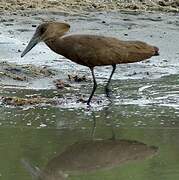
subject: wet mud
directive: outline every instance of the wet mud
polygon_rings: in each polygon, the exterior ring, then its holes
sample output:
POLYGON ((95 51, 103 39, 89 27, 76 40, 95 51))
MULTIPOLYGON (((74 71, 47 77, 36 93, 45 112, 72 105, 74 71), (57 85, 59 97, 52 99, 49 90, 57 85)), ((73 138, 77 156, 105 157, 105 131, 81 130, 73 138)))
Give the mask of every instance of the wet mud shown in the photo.
MULTIPOLYGON (((140 105, 156 103, 168 106, 178 107, 178 80, 177 80, 179 69, 178 58, 179 60, 178 43, 178 25, 177 14, 149 13, 142 13, 116 12, 94 12, 77 15, 69 15, 58 12, 40 10, 37 15, 33 10, 28 16, 20 15, 13 15, 9 18, 7 14, 2 15, 1 20, 1 41, 0 45, 1 51, 1 87, 8 88, 13 87, 28 89, 55 89, 62 90, 62 94, 64 95, 63 89, 73 97, 71 103, 75 102, 83 96, 89 97, 91 85, 92 84, 90 71, 86 67, 78 65, 51 51, 43 43, 34 48, 25 58, 20 58, 20 55, 38 25, 42 22, 49 20, 56 20, 65 21, 71 24, 71 28, 70 33, 81 33, 98 34, 112 36, 126 40, 142 40, 160 47, 160 56, 138 63, 118 65, 116 73, 114 75, 112 84, 114 92, 114 99, 115 103, 127 103, 129 104, 136 103, 140 105), (132 89, 135 89, 135 93, 127 100, 123 100, 124 89, 128 86, 133 86, 132 89), (154 96, 147 92, 157 94, 154 96), (172 90, 173 94, 169 95, 172 90), (169 85, 173 83, 173 87, 169 85), (157 90, 158 88, 164 91, 157 90), (156 84, 162 82, 162 84, 156 84)), ((103 96, 102 84, 104 85, 110 75, 111 67, 96 67, 95 72, 99 86, 95 99, 104 102, 104 106, 107 99, 103 96)))

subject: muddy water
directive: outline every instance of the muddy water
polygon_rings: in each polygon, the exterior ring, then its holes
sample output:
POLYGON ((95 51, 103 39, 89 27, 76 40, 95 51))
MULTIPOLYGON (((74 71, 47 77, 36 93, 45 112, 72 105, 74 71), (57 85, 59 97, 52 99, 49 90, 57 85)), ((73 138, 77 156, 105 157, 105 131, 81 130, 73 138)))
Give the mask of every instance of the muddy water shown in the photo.
MULTIPOLYGON (((111 105, 100 111, 90 111, 86 109, 64 109, 56 107, 41 107, 28 109, 3 107, 1 108, 0 147, 1 161, 0 166, 2 179, 31 179, 31 171, 25 168, 21 160, 24 159, 33 166, 36 166, 43 170, 48 166, 49 162, 53 163, 53 158, 57 157, 71 146, 76 147, 72 145, 81 142, 100 140, 107 141, 112 138, 115 143, 121 139, 128 141, 128 140, 146 144, 146 146, 157 148, 157 152, 147 152, 150 150, 141 149, 136 157, 129 157, 134 154, 133 149, 128 152, 130 148, 123 146, 122 156, 117 156, 121 149, 117 149, 112 157, 111 164, 106 164, 109 160, 105 163, 106 158, 104 154, 109 155, 101 150, 99 145, 97 151, 94 146, 92 153, 89 148, 84 152, 84 145, 80 148, 70 154, 69 150, 65 153, 66 159, 70 162, 69 166, 64 162, 56 162, 50 166, 51 171, 55 173, 61 170, 68 169, 63 173, 68 175, 68 179, 116 179, 116 177, 120 177, 124 179, 178 179, 178 153, 179 149, 178 140, 179 136, 178 129, 178 116, 176 112, 173 108, 164 107, 129 105, 111 105), (79 164, 83 167, 89 164, 83 159, 89 158, 89 154, 93 161, 93 166, 97 160, 98 165, 95 172, 81 169, 74 173, 74 169, 79 164), (91 155, 96 150, 97 152, 101 151, 101 156, 102 162, 98 160, 91 155), (122 158, 122 162, 112 162, 118 158, 122 158), (103 164, 99 166, 99 161, 103 164), (126 152, 128 159, 126 160, 126 152)), ((109 153, 112 149, 108 147, 109 153)), ((60 159, 64 160, 63 155, 60 159)), ((51 173, 54 177, 55 175, 51 173)))
MULTIPOLYGON (((27 97, 33 95, 49 98, 56 97, 58 103, 53 105, 43 104, 32 106, 22 106, 16 107, 1 103, 0 111, 0 179, 17 179, 31 180, 33 175, 37 179, 55 180, 60 179, 105 179, 113 180, 120 179, 145 180, 149 179, 164 180, 174 180, 179 178, 179 142, 179 88, 178 83, 179 61, 179 51, 178 46, 179 42, 177 14, 149 14, 103 13, 93 13, 71 16, 59 13, 49 12, 36 13, 30 12, 23 16, 18 15, 14 16, 2 15, 2 20, 0 28, 0 46, 1 52, 0 57, 2 61, 14 62, 21 64, 47 65, 58 70, 58 75, 49 79, 33 80, 29 82, 19 82, 25 87, 20 89, 10 88, 1 88, 0 96, 8 96, 27 97), (92 107, 88 108, 84 103, 76 102, 81 93, 86 99, 89 95, 92 82, 74 83, 73 88, 62 90, 56 90, 52 82, 56 78, 66 79, 69 72, 73 72, 90 76, 87 68, 75 64, 55 54, 42 44, 35 48, 24 58, 20 60, 20 52, 25 46, 36 28, 31 25, 36 25, 45 19, 62 20, 70 22, 72 26, 71 32, 93 33, 114 36, 123 39, 140 39, 160 47, 160 56, 147 61, 130 65, 119 65, 112 81, 113 96, 113 103, 109 102, 103 94, 103 85, 111 71, 110 67, 96 68, 97 79, 100 85, 92 102, 92 107), (57 162, 65 157, 66 162, 57 162), (92 157, 100 151, 97 158, 92 157)), ((1 79, 1 84, 11 85, 17 82, 1 79)))

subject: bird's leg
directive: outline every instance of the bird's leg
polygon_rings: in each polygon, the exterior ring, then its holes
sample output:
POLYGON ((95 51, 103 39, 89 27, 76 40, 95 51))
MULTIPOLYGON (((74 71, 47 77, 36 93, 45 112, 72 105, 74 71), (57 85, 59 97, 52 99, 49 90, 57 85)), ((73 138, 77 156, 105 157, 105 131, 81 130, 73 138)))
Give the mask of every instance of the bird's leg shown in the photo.
POLYGON ((90 105, 90 102, 92 98, 97 87, 97 83, 95 78, 94 71, 93 66, 91 69, 90 67, 93 79, 93 84, 94 82, 93 89, 89 98, 87 102, 87 105, 90 105))
POLYGON ((110 83, 112 77, 114 72, 115 72, 116 66, 116 64, 113 64, 112 66, 113 68, 111 74, 105 87, 106 96, 110 98, 110 93, 111 91, 109 87, 110 83))

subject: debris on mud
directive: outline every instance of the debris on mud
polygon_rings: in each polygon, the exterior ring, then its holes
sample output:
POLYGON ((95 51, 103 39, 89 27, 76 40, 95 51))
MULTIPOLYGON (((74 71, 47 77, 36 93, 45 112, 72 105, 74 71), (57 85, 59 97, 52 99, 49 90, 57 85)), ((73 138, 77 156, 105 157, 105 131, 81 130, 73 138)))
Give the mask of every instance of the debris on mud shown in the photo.
POLYGON ((19 65, 14 63, 10 63, 5 61, 1 62, 0 63, 0 79, 5 78, 5 77, 8 78, 19 81, 27 81, 31 78, 38 78, 47 77, 55 75, 55 71, 53 69, 53 71, 49 69, 46 67, 37 67, 33 65, 29 64, 25 65, 19 65))
POLYGON ((66 87, 71 87, 71 85, 67 83, 60 79, 57 79, 53 81, 57 89, 62 89, 66 87))
POLYGON ((85 75, 81 76, 77 75, 68 75, 68 77, 69 81, 74 82, 84 82, 88 81, 85 75))
POLYGON ((77 103, 81 102, 82 103, 86 103, 87 101, 82 94, 77 100, 77 103))
POLYGON ((32 105, 47 104, 56 104, 56 101, 53 99, 41 97, 31 97, 27 98, 15 97, 1 97, 2 104, 13 106, 23 106, 32 105))

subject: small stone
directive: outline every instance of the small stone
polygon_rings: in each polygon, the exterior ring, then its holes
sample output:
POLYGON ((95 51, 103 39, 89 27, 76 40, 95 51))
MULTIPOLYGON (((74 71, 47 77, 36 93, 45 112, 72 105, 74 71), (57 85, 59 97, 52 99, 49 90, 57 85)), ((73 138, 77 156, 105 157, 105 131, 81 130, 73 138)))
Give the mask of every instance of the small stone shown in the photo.
POLYGON ((28 121, 27 126, 31 126, 31 122, 29 122, 28 121))
POLYGON ((62 89, 66 87, 71 87, 70 84, 65 83, 63 80, 59 79, 53 81, 55 85, 57 88, 58 89, 62 89))
POLYGON ((161 6, 166 6, 165 2, 164 1, 160 1, 157 3, 161 6))
POLYGON ((133 5, 131 8, 132 10, 136 10, 140 8, 136 5, 133 5))
POLYGON ((70 81, 81 82, 87 81, 87 79, 85 75, 81 76, 75 75, 68 75, 68 78, 70 81))
POLYGON ((96 4, 92 4, 93 7, 96 8, 97 8, 97 5, 96 4))
POLYGON ((124 18, 123 21, 130 21, 132 20, 128 18, 124 18))
POLYGON ((85 103, 87 102, 82 95, 81 95, 77 101, 78 104, 78 102, 85 103))
POLYGON ((39 127, 46 127, 47 125, 43 123, 39 125, 41 126, 39 127))

